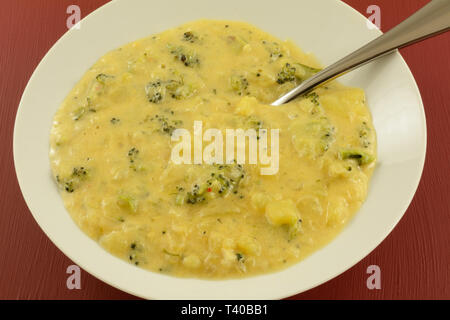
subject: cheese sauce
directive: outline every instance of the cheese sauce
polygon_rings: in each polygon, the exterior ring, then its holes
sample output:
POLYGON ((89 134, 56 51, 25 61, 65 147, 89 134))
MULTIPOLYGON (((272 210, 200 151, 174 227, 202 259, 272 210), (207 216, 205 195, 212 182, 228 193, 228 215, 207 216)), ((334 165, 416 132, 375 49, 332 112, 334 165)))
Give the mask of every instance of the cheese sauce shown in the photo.
POLYGON ((279 108, 268 105, 281 95, 318 71, 320 67, 312 56, 304 53, 290 41, 282 41, 246 23, 226 21, 200 20, 133 42, 108 53, 90 68, 64 101, 55 116, 50 138, 51 147, 50 156, 52 171, 68 212, 81 229, 108 251, 134 265, 153 271, 176 276, 207 278, 236 278, 275 271, 298 262, 333 239, 366 199, 369 180, 376 162, 376 136, 363 91, 333 82, 279 108), (216 128, 224 131, 229 128, 279 130, 279 171, 273 175, 260 175, 261 164, 175 164, 170 157, 175 143, 170 137, 176 129, 183 128, 192 132, 194 121, 202 121, 203 129, 216 128))

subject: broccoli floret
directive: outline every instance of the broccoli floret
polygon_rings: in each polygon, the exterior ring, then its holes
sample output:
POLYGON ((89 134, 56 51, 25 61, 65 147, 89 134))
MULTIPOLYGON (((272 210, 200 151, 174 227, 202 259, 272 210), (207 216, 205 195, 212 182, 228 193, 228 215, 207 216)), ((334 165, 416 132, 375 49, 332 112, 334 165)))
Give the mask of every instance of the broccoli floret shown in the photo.
POLYGON ((316 135, 317 138, 319 138, 319 145, 322 153, 328 151, 335 138, 335 127, 330 123, 328 118, 322 116, 317 120, 309 123, 309 129, 311 133, 316 135))
POLYGON ((193 86, 189 84, 184 84, 184 80, 180 76, 180 80, 168 80, 166 81, 158 80, 154 82, 151 82, 146 85, 146 94, 149 101, 156 104, 161 102, 165 99, 167 95, 174 99, 179 100, 188 98, 195 94, 195 90, 193 86))
POLYGON ((253 116, 249 116, 245 121, 245 125, 246 129, 254 129, 256 132, 256 136, 258 141, 260 138, 260 129, 263 129, 263 122, 259 119, 253 116))
POLYGON ((205 194, 206 188, 204 184, 203 183, 201 187, 197 184, 195 184, 192 189, 191 191, 187 192, 185 199, 188 204, 194 204, 202 202, 206 200, 205 194))
POLYGON ((190 191, 185 192, 185 188, 181 187, 176 188, 178 192, 175 201, 177 205, 188 204, 195 204, 205 202, 208 198, 212 198, 218 196, 226 196, 231 193, 236 194, 238 193, 238 188, 241 181, 245 176, 245 173, 242 165, 238 164, 232 164, 228 165, 212 165, 212 169, 209 177, 203 183, 197 184, 199 183, 194 184, 190 191))
POLYGON ((134 163, 139 153, 139 150, 136 148, 134 147, 130 149, 128 153, 128 158, 129 156, 130 163, 134 163))
POLYGON ((193 33, 194 32, 188 31, 184 33, 183 36, 182 40, 185 41, 193 43, 197 41, 198 40, 198 36, 193 33))
POLYGON ((173 131, 183 123, 181 120, 162 120, 161 123, 161 131, 170 135, 172 135, 173 131))
POLYGON ((234 92, 235 91, 240 96, 249 94, 248 88, 249 84, 248 80, 243 76, 239 75, 232 75, 230 79, 230 85, 234 92))
POLYGON ((277 81, 278 84, 283 84, 287 82, 295 81, 296 79, 295 72, 296 74, 296 68, 292 66, 288 63, 286 63, 278 74, 277 81))
POLYGON ((356 160, 360 166, 369 164, 375 160, 375 157, 372 155, 363 151, 355 149, 346 149, 348 150, 343 150, 339 152, 339 157, 344 160, 351 159, 356 160))
POLYGON ((65 178, 61 178, 58 174, 56 177, 56 180, 60 187, 69 193, 73 193, 79 186, 88 176, 89 172, 88 171, 85 167, 75 167, 72 171, 71 175, 65 178))
POLYGON ((73 169, 72 176, 73 177, 79 177, 81 178, 87 176, 88 172, 86 168, 82 167, 76 167, 73 169))
POLYGON ((313 68, 299 63, 295 63, 291 65, 290 63, 286 63, 278 74, 277 81, 278 84, 283 84, 287 82, 297 81, 303 81, 307 79, 316 73, 320 71, 320 69, 313 68))
POLYGON ((129 167, 135 171, 142 170, 144 169, 141 165, 137 164, 139 156, 140 151, 135 147, 132 147, 128 152, 128 157, 130 164, 130 166, 129 167))
POLYGON ((96 76, 94 81, 92 83, 87 95, 87 101, 89 106, 93 104, 91 103, 94 101, 100 96, 104 93, 107 86, 107 83, 114 78, 114 76, 101 73, 96 76))
POLYGON ((311 92, 307 94, 306 93, 305 98, 310 100, 315 106, 319 106, 320 105, 318 99, 319 99, 319 95, 315 92, 311 92))
POLYGON ((186 50, 184 47, 175 47, 169 46, 170 52, 175 58, 181 62, 187 67, 194 67, 199 65, 200 61, 196 53, 191 51, 186 50))
POLYGON ((247 118, 246 123, 247 123, 249 128, 255 129, 257 131, 263 127, 263 123, 262 121, 258 119, 253 116, 251 116, 247 118))
POLYGON ((157 81, 148 83, 145 88, 147 97, 149 101, 149 102, 156 103, 160 103, 163 99, 165 95, 166 89, 164 85, 161 81, 157 81))
POLYGON ((372 144, 371 139, 371 130, 368 125, 367 122, 364 121, 361 126, 359 132, 359 137, 361 142, 361 146, 365 148, 367 148, 372 144))
POLYGON ((332 126, 327 126, 324 131, 321 138, 322 148, 324 152, 329 150, 329 148, 331 144, 334 140, 334 134, 335 128, 332 126))
POLYGON ((96 76, 87 92, 86 97, 81 106, 72 112, 72 118, 75 122, 81 119, 90 112, 96 112, 96 110, 93 106, 93 101, 104 92, 105 87, 108 80, 115 77, 101 73, 96 76))
POLYGON ((64 183, 64 187, 65 191, 70 192, 68 193, 73 193, 75 189, 74 188, 74 184, 72 180, 68 181, 64 183))
POLYGON ((139 162, 139 155, 140 151, 135 147, 134 147, 129 150, 127 155, 129 160, 130 166, 128 167, 136 172, 139 171, 144 171, 145 169, 144 165, 143 167, 140 160, 139 162))
POLYGON ((225 195, 231 192, 236 193, 239 185, 241 181, 245 176, 244 167, 240 164, 233 163, 235 164, 219 165, 215 165, 216 169, 216 173, 211 173, 211 178, 207 180, 207 185, 212 188, 212 191, 217 191, 217 193, 225 195))
POLYGON ((72 114, 72 120, 76 121, 80 120, 90 112, 94 113, 97 110, 93 106, 93 101, 104 92, 107 80, 114 78, 114 76, 112 76, 101 73, 102 74, 98 74, 90 87, 90 89, 88 90, 86 99, 82 106, 76 109, 72 114))
POLYGON ((166 116, 162 115, 155 115, 154 117, 150 118, 150 121, 156 122, 158 123, 160 128, 159 131, 165 134, 167 134, 171 136, 173 132, 183 124, 184 123, 180 120, 176 120, 168 119, 166 116))
POLYGON ((306 126, 306 130, 307 134, 317 139, 318 145, 320 148, 320 152, 323 153, 329 150, 329 148, 335 137, 335 127, 329 122, 328 118, 324 117, 320 117, 319 119, 309 122, 306 126))
POLYGON ((307 156, 315 158, 321 156, 330 149, 331 146, 335 139, 335 128, 331 123, 328 118, 324 116, 320 116, 308 121, 308 120, 295 123, 291 128, 293 131, 293 141, 295 147, 301 156, 307 156))
POLYGON ((283 54, 279 44, 276 42, 269 42, 265 40, 261 41, 269 52, 271 61, 275 61, 280 58, 283 57, 283 54))

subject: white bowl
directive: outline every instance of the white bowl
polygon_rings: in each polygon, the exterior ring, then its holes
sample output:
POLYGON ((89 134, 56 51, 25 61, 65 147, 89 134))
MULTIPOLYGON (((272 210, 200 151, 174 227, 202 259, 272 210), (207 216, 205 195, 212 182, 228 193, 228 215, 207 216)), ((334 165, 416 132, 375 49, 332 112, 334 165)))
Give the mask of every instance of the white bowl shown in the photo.
POLYGON ((275 2, 267 0, 229 0, 225 1, 191 0, 188 7, 180 0, 151 1, 145 0, 116 0, 102 7, 82 20, 81 28, 68 31, 52 48, 37 67, 26 88, 19 106, 14 131, 14 161, 21 190, 31 212, 39 225, 56 246, 83 269, 114 287, 143 298, 172 299, 270 299, 286 297, 312 288, 344 272, 366 256, 389 234, 406 210, 417 188, 423 168, 426 150, 426 121, 419 91, 412 75, 400 54, 396 53, 349 74, 340 80, 344 83, 365 89, 377 132, 379 162, 371 182, 367 201, 341 234, 332 242, 303 261, 280 272, 236 280, 216 281, 174 278, 137 268, 109 254, 80 230, 71 219, 52 180, 49 162, 49 134, 53 115, 67 94, 88 68, 103 54, 130 41, 162 31, 199 18, 223 19, 247 21, 281 38, 290 38, 306 51, 313 52, 325 66, 330 64, 381 34, 379 30, 367 28, 366 18, 339 0, 279 0, 275 2))

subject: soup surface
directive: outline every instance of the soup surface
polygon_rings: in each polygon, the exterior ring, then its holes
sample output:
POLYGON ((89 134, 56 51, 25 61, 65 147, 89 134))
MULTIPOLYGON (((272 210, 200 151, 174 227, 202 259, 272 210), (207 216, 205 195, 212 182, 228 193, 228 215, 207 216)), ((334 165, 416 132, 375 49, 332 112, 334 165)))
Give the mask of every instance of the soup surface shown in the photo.
MULTIPOLYGON (((370 177, 376 162, 376 136, 363 91, 333 82, 283 106, 273 107, 268 105, 281 95, 318 71, 320 66, 312 56, 304 53, 290 41, 282 41, 246 23, 226 21, 200 20, 133 42, 108 53, 90 68, 64 101, 55 116, 50 138, 50 156, 52 171, 67 209, 79 227, 108 251, 136 266, 169 275, 206 278, 234 278, 276 271, 299 261, 333 239, 365 200, 370 177), (173 138, 178 129, 185 129, 194 136, 194 122, 201 122, 203 132, 214 127, 225 134, 226 129, 254 129, 257 135, 249 137, 246 149, 250 159, 250 140, 267 141, 267 155, 279 153, 279 164, 271 174, 261 173, 267 164, 232 161, 225 163, 174 163, 172 155, 178 141, 173 138), (277 128, 279 133, 277 149, 273 148, 271 132, 277 128)), ((212 142, 203 141, 203 149, 212 142)))

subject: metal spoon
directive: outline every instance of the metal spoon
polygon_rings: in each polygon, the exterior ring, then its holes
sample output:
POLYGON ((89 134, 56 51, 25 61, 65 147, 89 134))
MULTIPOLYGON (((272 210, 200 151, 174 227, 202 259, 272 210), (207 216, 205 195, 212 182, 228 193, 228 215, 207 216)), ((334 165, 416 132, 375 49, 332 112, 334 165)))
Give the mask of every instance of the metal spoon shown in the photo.
POLYGON ((369 43, 328 67, 319 72, 273 102, 271 106, 278 106, 290 101, 296 97, 305 93, 322 84, 332 80, 344 74, 368 63, 374 60, 391 53, 397 49, 402 48, 430 37, 450 30, 450 0, 432 0, 431 2, 411 16, 392 29, 369 43))

